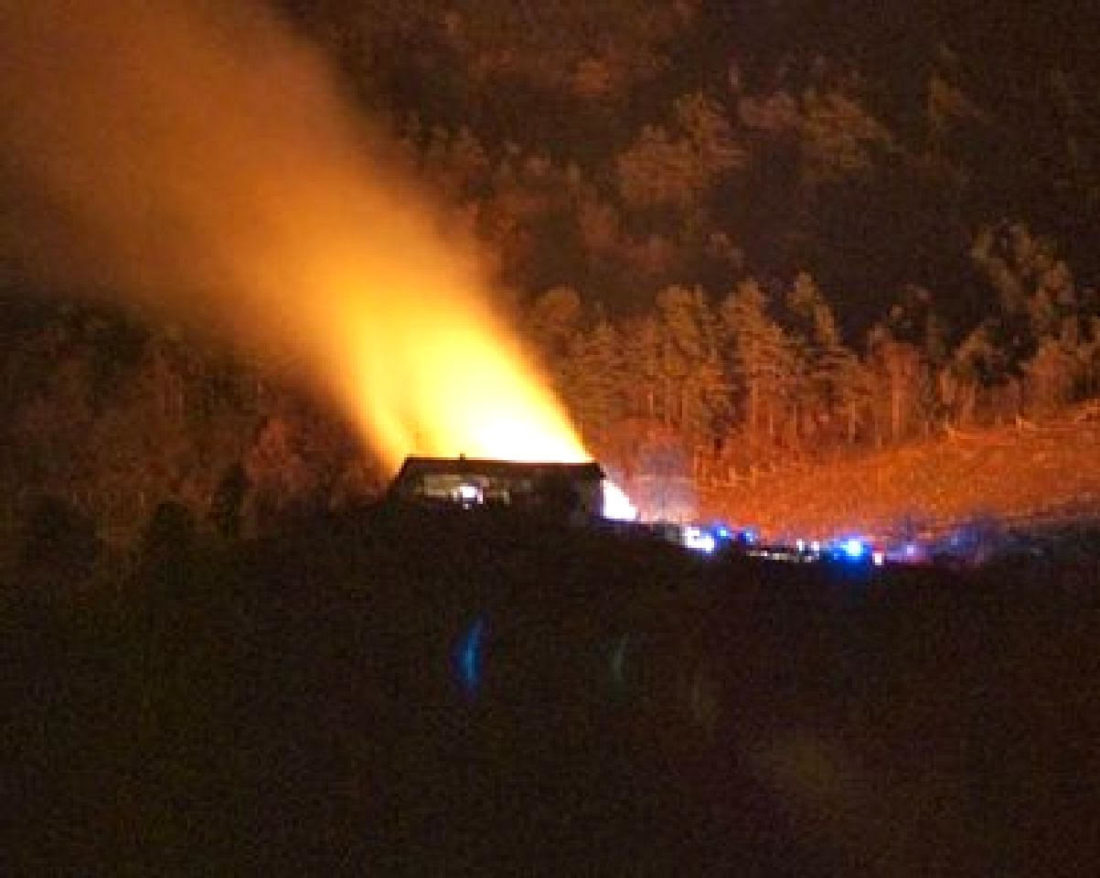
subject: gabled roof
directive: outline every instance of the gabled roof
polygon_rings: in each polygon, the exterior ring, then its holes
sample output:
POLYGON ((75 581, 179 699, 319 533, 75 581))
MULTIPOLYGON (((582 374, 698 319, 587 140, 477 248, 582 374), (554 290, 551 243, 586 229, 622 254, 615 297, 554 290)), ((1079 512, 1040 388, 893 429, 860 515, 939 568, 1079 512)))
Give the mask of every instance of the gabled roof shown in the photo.
POLYGON ((507 461, 498 459, 461 457, 452 458, 408 456, 394 479, 395 484, 417 476, 429 474, 463 474, 518 478, 543 478, 553 474, 584 481, 599 481, 606 475, 596 461, 577 463, 507 461))

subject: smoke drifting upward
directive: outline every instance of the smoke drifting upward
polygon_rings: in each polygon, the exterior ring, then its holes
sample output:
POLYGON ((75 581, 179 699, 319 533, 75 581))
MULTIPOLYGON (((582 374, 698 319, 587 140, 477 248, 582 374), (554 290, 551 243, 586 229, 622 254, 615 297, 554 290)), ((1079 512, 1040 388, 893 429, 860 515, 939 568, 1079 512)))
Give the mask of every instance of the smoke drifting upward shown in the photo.
POLYGON ((388 465, 410 452, 481 455, 520 459, 580 460, 588 458, 567 419, 489 306, 472 250, 444 231, 428 202, 386 156, 386 147, 342 101, 322 58, 261 5, 199 0, 0 0, 0 200, 0 255, 40 283, 103 290, 137 306, 152 307, 297 363, 347 410, 388 465))

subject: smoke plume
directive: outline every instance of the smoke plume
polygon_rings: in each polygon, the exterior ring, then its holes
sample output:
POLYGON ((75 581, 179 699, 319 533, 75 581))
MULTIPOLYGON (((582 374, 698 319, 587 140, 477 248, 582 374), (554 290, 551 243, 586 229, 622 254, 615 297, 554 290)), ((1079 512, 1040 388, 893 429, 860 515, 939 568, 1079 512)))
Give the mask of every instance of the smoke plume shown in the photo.
POLYGON ((91 291, 188 321, 296 363, 343 406, 385 461, 394 464, 408 451, 572 460, 586 457, 570 425, 489 307, 472 249, 443 225, 384 143, 343 100, 322 55, 253 0, 0 0, 0 259, 39 284, 91 291))

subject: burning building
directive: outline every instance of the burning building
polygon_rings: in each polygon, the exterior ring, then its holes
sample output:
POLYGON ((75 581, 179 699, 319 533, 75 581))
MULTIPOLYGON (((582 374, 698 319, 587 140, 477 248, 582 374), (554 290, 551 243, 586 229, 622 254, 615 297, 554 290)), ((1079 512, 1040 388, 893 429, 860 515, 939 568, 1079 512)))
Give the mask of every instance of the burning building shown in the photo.
POLYGON ((579 521, 605 515, 605 475, 598 463, 521 462, 480 458, 454 458, 410 456, 405 459, 390 488, 390 498, 403 502, 461 507, 498 507, 545 514, 571 521, 579 521))

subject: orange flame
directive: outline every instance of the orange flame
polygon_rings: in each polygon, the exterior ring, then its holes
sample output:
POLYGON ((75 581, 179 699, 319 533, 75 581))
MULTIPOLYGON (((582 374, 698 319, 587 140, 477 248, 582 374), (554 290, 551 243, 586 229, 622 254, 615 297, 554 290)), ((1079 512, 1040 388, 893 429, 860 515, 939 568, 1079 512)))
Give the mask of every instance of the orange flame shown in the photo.
POLYGON ((369 341, 370 332, 362 332, 365 342, 357 346, 352 380, 345 390, 360 422, 386 460, 392 463, 410 453, 451 456, 489 457, 516 460, 577 462, 589 457, 557 401, 520 357, 501 327, 461 310, 410 330, 411 336, 392 341, 380 350, 369 341))
POLYGON ((590 458, 564 410, 534 366, 526 358, 509 327, 483 304, 483 300, 462 290, 446 293, 463 285, 463 279, 441 274, 418 277, 420 261, 413 255, 404 268, 403 289, 389 290, 390 305, 371 308, 379 296, 361 293, 373 278, 348 278, 349 296, 341 303, 332 302, 321 353, 327 356, 328 382, 388 467, 395 468, 407 454, 483 457, 533 461, 581 462, 590 458))

